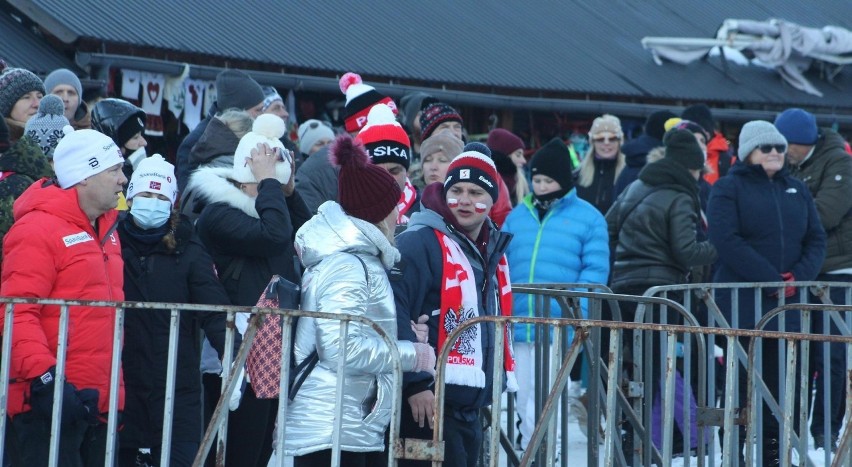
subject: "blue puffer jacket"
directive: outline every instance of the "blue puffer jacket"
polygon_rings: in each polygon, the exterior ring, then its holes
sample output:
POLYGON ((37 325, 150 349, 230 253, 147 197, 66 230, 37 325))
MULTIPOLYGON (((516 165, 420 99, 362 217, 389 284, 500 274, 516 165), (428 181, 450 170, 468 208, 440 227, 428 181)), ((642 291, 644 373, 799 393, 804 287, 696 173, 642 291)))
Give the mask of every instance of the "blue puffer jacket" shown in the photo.
MULTIPOLYGON (((719 179, 712 188, 708 209, 709 239, 718 250, 719 259, 714 276, 715 283, 758 282, 782 282, 781 274, 791 271, 797 281, 815 280, 824 260, 826 245, 826 235, 821 224, 811 195, 804 184, 791 176, 785 167, 770 179, 760 165, 738 164, 731 168, 727 176, 719 179)), ((733 327, 752 328, 761 315, 777 306, 777 300, 765 294, 760 309, 756 308, 754 293, 750 288, 739 291, 739 323, 731 323, 733 327)), ((718 292, 717 302, 729 321, 733 315, 730 293, 718 292)), ((798 323, 788 321, 786 330, 793 331, 798 328, 798 323)))
MULTIPOLYGON (((512 283, 593 283, 606 284, 609 272, 609 247, 606 221, 601 213, 591 204, 577 197, 575 189, 553 204, 541 221, 530 193, 523 202, 514 208, 506 219, 502 231, 513 233, 514 237, 507 251, 507 255, 512 283)), ((513 311, 514 316, 536 316, 534 296, 515 293, 513 311)), ((514 340, 518 342, 534 342, 534 326, 527 324, 515 324, 514 340)), ((555 299, 551 301, 551 317, 563 316, 555 299)), ((583 317, 588 316, 586 300, 582 300, 583 317)))

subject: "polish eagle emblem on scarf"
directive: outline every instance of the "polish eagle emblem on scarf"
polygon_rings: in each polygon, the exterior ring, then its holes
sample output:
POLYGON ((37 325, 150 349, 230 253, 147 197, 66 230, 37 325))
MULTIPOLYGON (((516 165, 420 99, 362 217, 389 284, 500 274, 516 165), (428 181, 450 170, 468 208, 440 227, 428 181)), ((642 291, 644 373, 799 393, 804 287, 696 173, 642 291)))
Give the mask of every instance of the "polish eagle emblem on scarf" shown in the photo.
MULTIPOLYGON (((447 313, 444 323, 444 327, 447 335, 451 334, 456 328, 464 322, 476 316, 476 310, 472 308, 464 309, 460 314, 451 307, 447 313)), ((470 326, 462 332, 455 345, 455 349, 459 354, 468 355, 475 353, 474 343, 478 336, 478 326, 470 326)))

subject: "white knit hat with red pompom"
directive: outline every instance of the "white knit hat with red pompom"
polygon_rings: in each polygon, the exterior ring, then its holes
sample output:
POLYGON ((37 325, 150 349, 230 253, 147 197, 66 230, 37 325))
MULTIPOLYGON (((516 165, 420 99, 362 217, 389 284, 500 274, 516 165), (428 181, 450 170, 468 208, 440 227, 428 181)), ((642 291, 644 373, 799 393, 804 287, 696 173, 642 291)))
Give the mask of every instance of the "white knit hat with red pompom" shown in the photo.
MULTIPOLYGON (((286 149, 280 139, 286 133, 286 125, 283 119, 273 114, 262 114, 253 122, 252 131, 242 137, 235 152, 233 170, 231 178, 235 181, 242 183, 257 183, 246 160, 251 157, 251 150, 255 149, 260 142, 269 146, 273 151, 277 150, 281 156, 286 149)), ((287 183, 290 177, 291 168, 287 157, 283 157, 276 165, 276 179, 282 183, 287 183)))
POLYGON ((360 75, 352 72, 347 72, 340 79, 339 83, 341 91, 346 97, 346 101, 344 111, 344 119, 346 131, 352 133, 357 132, 367 124, 367 119, 369 111, 375 104, 380 103, 386 104, 393 112, 395 116, 398 111, 396 104, 390 97, 380 94, 374 87, 364 84, 360 75))

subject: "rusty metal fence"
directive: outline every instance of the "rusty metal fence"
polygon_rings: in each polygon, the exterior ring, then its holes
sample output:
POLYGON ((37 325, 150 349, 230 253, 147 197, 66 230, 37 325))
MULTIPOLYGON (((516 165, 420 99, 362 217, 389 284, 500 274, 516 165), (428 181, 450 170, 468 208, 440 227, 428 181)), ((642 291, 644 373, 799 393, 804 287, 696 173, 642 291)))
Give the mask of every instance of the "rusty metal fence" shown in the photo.
MULTIPOLYGON (((852 283, 798 282, 795 296, 785 300, 782 289, 790 283, 705 284, 650 288, 643 297, 567 291, 583 284, 516 286, 514 292, 549 298, 537 301, 540 316, 549 316, 550 297, 557 300, 564 315, 576 318, 553 320, 539 318, 537 326, 573 326, 590 368, 587 392, 589 400, 587 459, 610 465, 670 465, 674 457, 683 457, 683 465, 766 465, 763 426, 772 416, 781 427, 777 444, 782 465, 790 465, 795 448, 801 465, 851 465, 848 430, 840 433, 837 447, 828 436, 817 459, 810 457, 807 431, 813 370, 819 371, 823 397, 813 403, 822 405, 826 413, 840 409, 829 401, 831 385, 849 386, 850 352, 843 351, 842 377, 832 380, 832 351, 849 349, 852 283), (752 329, 732 329, 713 297, 726 292, 734 297, 727 311, 735 317, 753 310, 739 310, 736 297, 743 291, 756 297, 756 327, 752 329), (763 340, 777 348, 779 373, 764 377, 762 365, 763 340), (676 418, 687 427, 695 426, 699 442, 690 444, 690 436, 683 436, 683 445, 675 449, 672 442, 676 418), (589 316, 594 319, 605 306, 615 321, 578 320, 579 300, 588 300, 589 316), (651 423, 655 402, 662 413, 661 442, 653 443, 651 423), (779 290, 778 308, 765 313, 760 311, 762 299, 779 290), (810 366, 812 342, 824 353, 822 363, 817 369, 810 366), (629 304, 636 310, 629 322, 618 321, 620 309, 629 304), (812 329, 812 318, 823 315, 818 329, 812 329), (803 324, 789 332, 790 317, 803 324), (675 418, 674 405, 683 406, 682 414, 675 418), (609 342, 599 336, 600 330, 609 331, 609 342), (831 296, 844 296, 840 304, 832 303, 831 296), (717 364, 720 344, 724 365, 717 364), (632 437, 629 447, 621 442, 632 437)), ((506 448, 504 464, 491 461, 489 465, 524 465, 534 459, 537 465, 570 465, 564 454, 557 460, 551 439, 559 435, 552 425, 556 406, 566 413, 566 396, 561 369, 536 362, 538 392, 547 399, 536 409, 537 433, 544 432, 544 445, 537 437, 520 457, 506 448)), ((564 345, 549 347, 542 344, 535 360, 555 358, 554 348, 569 356, 575 347, 564 345)), ((557 441, 565 454, 567 420, 563 415, 561 435, 557 441)), ((514 414, 510 412, 502 434, 510 433, 514 414)), ((850 405, 852 391, 844 388, 844 406, 850 405)))
MULTIPOLYGON (((526 323, 538 327, 536 359, 536 426, 526 452, 517 452, 512 444, 513 413, 502 411, 505 397, 502 391, 503 333, 495 333, 495 384, 488 421, 487 465, 575 465, 568 457, 568 384, 570 370, 583 359, 588 367, 588 417, 586 423, 586 455, 590 465, 671 465, 674 456, 684 456, 683 464, 736 466, 764 462, 762 426, 773 416, 780 428, 778 443, 782 465, 789 465, 796 449, 801 465, 818 465, 809 457, 807 428, 809 417, 812 348, 820 348, 830 356, 835 344, 845 349, 844 386, 851 384, 852 283, 796 283, 798 296, 779 300, 779 307, 761 315, 755 329, 731 328, 715 298, 722 294, 753 293, 758 304, 766 291, 791 285, 787 283, 755 284, 703 284, 649 289, 644 296, 618 295, 601 286, 586 284, 555 284, 514 287, 515 294, 533 294, 541 317, 481 317, 462 323, 446 341, 451 344, 468 327, 487 321, 497 324, 526 323), (779 373, 768 378, 763 373, 765 341, 777 349, 779 373), (681 447, 674 446, 676 426, 697 428, 699 442, 694 445, 687 434, 681 447), (787 316, 795 316, 803 325, 793 333, 785 329, 787 316), (831 292, 841 290, 846 299, 842 304, 831 303, 831 292), (828 317, 813 334, 811 317, 819 315, 828 317), (715 345, 722 344, 724 367, 717 366, 715 345), (632 322, 620 318, 625 306, 635 311, 632 322), (551 317, 554 300, 562 311, 562 318, 551 317), (658 410, 660 426, 652 427, 652 411, 658 410), (724 371, 724 384, 717 384, 716 369, 724 371), (587 306, 589 319, 579 317, 582 305, 587 306), (777 330, 764 329, 775 321, 777 330), (600 319, 604 311, 614 319, 600 319)), ((290 328, 296 315, 341 321, 341 341, 345 343, 347 326, 356 321, 373 327, 392 351, 394 384, 401 385, 401 365, 394 341, 367 319, 340 314, 258 308, 154 303, 124 303, 0 298, 5 307, 0 374, 0 455, 5 445, 14 308, 22 303, 60 306, 56 381, 64 382, 69 316, 78 305, 115 309, 115 325, 111 337, 114 350, 111 361, 106 451, 107 466, 115 465, 118 435, 118 394, 124 312, 136 309, 165 309, 171 314, 161 464, 168 466, 172 429, 179 319, 182 312, 209 311, 227 314, 226 350, 222 368, 233 368, 223 381, 223 393, 193 465, 201 466, 216 441, 217 466, 224 458, 229 397, 236 385, 236 368, 242 367, 257 330, 266 315, 281 314, 284 329, 281 362, 289 362, 290 328), (235 337, 234 318, 240 311, 253 313, 238 354, 231 354, 235 337)), ((388 465, 395 465, 398 458, 430 460, 437 467, 443 460, 444 365, 436 368, 436 423, 433 440, 399 440, 400 393, 393 394, 388 465)), ((826 448, 822 465, 852 465, 852 436, 845 423, 834 455, 826 448)), ((57 422, 51 427, 50 465, 57 465, 60 427, 57 422)), ((822 360, 820 384, 832 385, 830 358, 822 360)), ((55 385, 53 419, 58 420, 61 413, 61 384, 55 385)), ((333 465, 340 465, 339 416, 333 451, 333 465)), ((287 427, 279 423, 275 444, 283 446, 287 427)), ((846 417, 852 404, 852 391, 845 389, 846 417)), ((278 420, 286 420, 287 404, 279 404, 278 420)), ((288 382, 289 364, 283 364, 280 381, 288 382)), ((446 362, 450 344, 440 351, 438 362, 446 362)), ((814 403, 835 410, 826 397, 814 403)), ((733 316, 743 313, 733 298, 733 316)), ((282 400, 286 400, 288 384, 282 384, 282 400)), ((338 398, 345 380, 338 378, 338 398)))
MULTIPOLYGON (((236 387, 238 370, 244 366, 251 345, 266 316, 274 314, 281 315, 283 325, 281 362, 289 362, 291 331, 295 316, 341 321, 340 340, 343 353, 339 359, 338 374, 342 376, 348 337, 347 328, 352 323, 360 323, 371 327, 390 349, 392 357, 392 378, 396 386, 400 386, 402 373, 399 353, 394 339, 388 336, 376 323, 363 317, 334 313, 288 310, 272 308, 155 303, 84 301, 45 299, 0 298, 0 302, 5 308, 0 366, 0 459, 4 459, 6 443, 12 342, 14 333, 13 320, 14 310, 17 305, 30 304, 58 306, 60 310, 56 362, 56 378, 50 440, 48 466, 59 465, 59 439, 62 424, 54 422, 61 418, 63 382, 65 382, 68 341, 69 317, 77 306, 104 308, 116 311, 112 336, 102 336, 112 340, 112 349, 105 449, 106 467, 116 466, 118 443, 119 386, 124 318, 126 310, 169 310, 170 317, 164 413, 159 466, 168 466, 172 435, 172 415, 174 410, 175 380, 180 314, 186 312, 214 312, 227 314, 225 348, 222 366, 230 371, 223 375, 222 392, 213 417, 207 428, 193 465, 202 466, 210 453, 214 440, 218 440, 214 454, 217 466, 224 465, 227 435, 228 401, 236 387), (236 357, 233 353, 236 332, 234 322, 236 313, 252 313, 236 357)), ((332 465, 340 465, 340 432, 342 389, 345 378, 340 377, 336 389, 338 410, 335 422, 332 452, 332 465)), ((390 440, 397 440, 399 429, 400 394, 394 390, 392 397, 390 440)), ((280 400, 288 400, 289 364, 282 364, 280 400)), ((286 433, 286 424, 278 424, 276 446, 283 446, 286 433)), ((286 420, 287 404, 279 404, 278 420, 286 420)), ((388 449, 388 463, 392 466, 396 464, 393 450, 388 449)), ((285 459, 282 455, 278 460, 278 465, 285 466, 285 459)))

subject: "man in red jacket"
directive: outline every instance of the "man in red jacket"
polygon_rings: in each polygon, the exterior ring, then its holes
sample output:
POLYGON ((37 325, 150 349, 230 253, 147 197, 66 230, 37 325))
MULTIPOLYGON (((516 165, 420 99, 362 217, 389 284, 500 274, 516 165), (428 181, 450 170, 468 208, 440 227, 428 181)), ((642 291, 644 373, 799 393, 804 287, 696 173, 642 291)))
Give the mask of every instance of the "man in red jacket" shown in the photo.
MULTIPOLYGON (((0 296, 123 301, 123 265, 116 227, 117 215, 116 206, 126 180, 121 168, 124 161, 120 150, 110 138, 93 130, 68 131, 54 151, 55 179, 44 178, 35 182, 16 200, 13 211, 15 223, 5 237, 0 296)), ((70 307, 64 376, 56 373, 60 310, 57 305, 17 305, 14 310, 8 407, 17 455, 15 465, 47 466, 54 388, 61 384, 62 403, 59 465, 80 466, 104 465, 110 373, 113 350, 114 309, 99 307, 70 307)), ((118 409, 122 411, 124 404, 123 378, 120 378, 118 409)))

